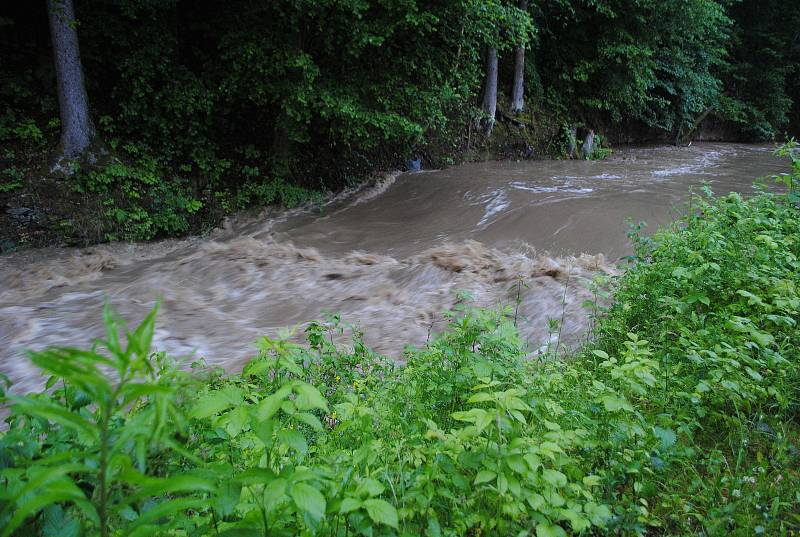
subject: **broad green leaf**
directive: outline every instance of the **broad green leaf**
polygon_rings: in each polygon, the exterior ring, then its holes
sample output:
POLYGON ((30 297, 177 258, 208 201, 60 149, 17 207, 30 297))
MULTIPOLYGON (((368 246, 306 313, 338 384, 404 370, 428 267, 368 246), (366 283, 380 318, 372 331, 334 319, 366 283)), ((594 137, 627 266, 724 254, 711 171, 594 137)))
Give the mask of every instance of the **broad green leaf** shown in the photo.
POLYGON ((200 398, 195 404, 190 413, 190 417, 197 419, 203 419, 227 409, 231 407, 243 404, 243 390, 235 386, 226 386, 226 387, 207 394, 200 398))
POLYGON ((306 424, 316 431, 320 431, 323 430, 323 426, 320 420, 314 415, 310 413, 306 412, 298 412, 293 415, 292 418, 306 424))
POLYGON ((344 514, 361 508, 363 504, 360 500, 353 498, 345 498, 342 502, 339 511, 340 514, 344 514))
POLYGON ((677 439, 676 433, 671 429, 666 429, 659 427, 654 427, 654 432, 656 436, 660 439, 661 443, 661 449, 664 450, 668 449, 674 445, 677 439))
POLYGON ((492 481, 497 477, 497 473, 487 470, 481 470, 477 475, 473 483, 476 485, 492 481))
POLYGON ((373 497, 381 495, 386 488, 378 481, 372 478, 366 478, 358 485, 356 492, 357 495, 362 495, 366 493, 368 496, 373 497))
POLYGON ((323 495, 314 487, 306 483, 296 483, 292 485, 289 493, 299 511, 308 515, 310 518, 318 523, 325 516, 326 501, 323 495))
POLYGON ((365 501, 363 504, 366 509, 369 516, 374 522, 380 523, 394 528, 398 528, 398 515, 396 509, 389 503, 380 499, 372 498, 365 501))
POLYGON ((47 420, 52 421, 70 429, 80 432, 95 441, 99 441, 99 431, 97 426, 76 413, 70 411, 61 406, 46 402, 25 397, 12 396, 8 398, 13 402, 13 410, 16 412, 29 414, 47 420))
POLYGON ((230 479, 226 479, 222 481, 214 492, 212 500, 212 506, 219 518, 224 519, 235 512, 235 509, 240 499, 242 487, 240 482, 230 479))
POLYGON ((599 505, 593 502, 588 502, 584 504, 584 511, 595 526, 604 526, 611 517, 612 515, 611 511, 607 505, 599 505))
POLYGON ((308 445, 303 435, 297 431, 293 430, 283 430, 278 433, 278 440, 291 448, 301 456, 306 456, 308 449, 308 445))
POLYGON ((564 487, 567 483, 567 479, 566 475, 559 471, 552 469, 545 469, 543 472, 543 477, 547 482, 556 487, 564 487))
POLYGON ((256 412, 259 420, 266 420, 272 418, 279 409, 284 401, 292 392, 292 384, 287 384, 282 386, 274 393, 267 397, 258 404, 256 412))
POLYGON ((263 537, 263 528, 251 527, 253 528, 232 528, 226 529, 220 532, 214 537, 263 537))
POLYGON ((127 529, 131 531, 141 526, 148 525, 162 518, 170 518, 180 512, 190 509, 201 509, 207 505, 207 500, 203 498, 183 497, 164 501, 153 506, 143 513, 134 521, 130 525, 127 529))
POLYGON ((264 499, 265 507, 268 512, 273 512, 278 506, 283 504, 288 501, 288 497, 286 494, 288 483, 286 479, 282 478, 277 478, 270 481, 264 490, 264 499))
POLYGON ((526 473, 528 471, 528 467, 522 455, 517 454, 513 454, 506 458, 506 463, 510 469, 517 473, 522 474, 526 473))
POLYGON ((295 385, 294 390, 297 394, 297 398, 294 400, 296 405, 299 410, 304 411, 316 408, 327 412, 328 408, 327 401, 315 387, 309 384, 301 382, 299 382, 295 385))
POLYGON ((607 411, 612 412, 623 410, 630 412, 634 410, 632 406, 624 397, 614 394, 607 394, 600 397, 600 401, 604 406, 607 411))
POLYGON ((136 492, 125 497, 126 503, 131 504, 142 499, 180 492, 214 492, 217 488, 212 480, 203 476, 188 474, 180 475, 164 478, 155 478, 142 475, 137 472, 130 470, 119 475, 121 481, 134 485, 142 485, 136 492))
POLYGON ((472 396, 467 400, 467 403, 476 403, 492 401, 494 398, 492 394, 484 392, 479 392, 472 396))
POLYGON ((536 537, 567 537, 567 533, 560 526, 552 524, 546 523, 539 523, 536 528, 536 537))
POLYGON ((235 438, 244 430, 248 427, 250 418, 248 406, 244 405, 232 409, 224 414, 220 418, 220 423, 224 424, 225 431, 231 438, 235 438))

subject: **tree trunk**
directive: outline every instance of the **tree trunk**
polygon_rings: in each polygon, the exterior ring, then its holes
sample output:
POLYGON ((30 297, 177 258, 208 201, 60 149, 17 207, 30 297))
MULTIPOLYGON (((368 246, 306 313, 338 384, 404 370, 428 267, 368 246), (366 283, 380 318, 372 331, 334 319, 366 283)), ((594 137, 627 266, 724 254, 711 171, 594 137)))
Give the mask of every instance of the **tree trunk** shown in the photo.
POLYGON ((483 102, 482 108, 485 116, 484 130, 487 135, 491 134, 495 121, 497 98, 497 88, 498 66, 497 49, 494 47, 490 47, 487 54, 486 73, 483 102))
POLYGON ((90 145, 95 134, 88 107, 88 99, 84 83, 73 4, 73 0, 47 0, 48 11, 54 55, 61 124, 60 158, 71 158, 81 155, 90 145))
MULTIPOLYGON (((523 44, 518 44, 515 49, 515 63, 511 105, 512 111, 516 113, 522 112, 524 107, 524 85, 525 49, 523 44)), ((520 10, 527 11, 527 0, 520 0, 518 6, 520 10)))

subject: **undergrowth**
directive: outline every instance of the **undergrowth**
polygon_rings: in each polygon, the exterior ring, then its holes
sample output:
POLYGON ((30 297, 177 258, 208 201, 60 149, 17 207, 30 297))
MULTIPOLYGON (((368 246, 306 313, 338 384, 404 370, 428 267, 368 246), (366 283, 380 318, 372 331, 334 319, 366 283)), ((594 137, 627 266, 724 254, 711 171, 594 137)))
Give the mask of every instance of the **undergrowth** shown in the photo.
POLYGON ((106 310, 107 336, 90 350, 52 349, 30 355, 49 378, 45 393, 4 396, 11 409, 0 445, 0 535, 103 535, 268 536, 509 535, 564 536, 568 534, 669 535, 786 535, 799 530, 800 395, 800 217, 789 196, 764 193, 746 201, 737 195, 695 197, 688 216, 668 230, 638 240, 637 261, 616 284, 615 305, 597 320, 593 342, 567 360, 527 356, 517 332, 513 308, 492 311, 467 308, 449 312, 450 327, 421 349, 409 349, 402 368, 373 353, 354 329, 350 346, 335 345, 335 336, 345 329, 336 317, 308 326, 302 346, 290 333, 257 341, 258 355, 236 376, 196 363, 187 370, 151 348, 155 311, 121 343, 122 322, 106 310))

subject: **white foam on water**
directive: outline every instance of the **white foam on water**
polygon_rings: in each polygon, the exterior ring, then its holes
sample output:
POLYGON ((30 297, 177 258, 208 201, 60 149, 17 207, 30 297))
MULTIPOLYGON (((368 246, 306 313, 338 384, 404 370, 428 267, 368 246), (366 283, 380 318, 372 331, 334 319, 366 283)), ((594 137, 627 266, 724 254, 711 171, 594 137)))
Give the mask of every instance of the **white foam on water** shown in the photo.
POLYGON ((484 214, 478 223, 479 227, 486 226, 492 217, 502 212, 510 206, 510 202, 504 190, 500 189, 501 190, 494 190, 489 196, 489 200, 486 204, 484 214))
POLYGON ((560 193, 558 192, 568 193, 587 194, 592 192, 595 190, 587 187, 585 188, 565 187, 551 186, 532 186, 528 184, 520 182, 513 182, 509 184, 514 189, 538 193, 560 193))

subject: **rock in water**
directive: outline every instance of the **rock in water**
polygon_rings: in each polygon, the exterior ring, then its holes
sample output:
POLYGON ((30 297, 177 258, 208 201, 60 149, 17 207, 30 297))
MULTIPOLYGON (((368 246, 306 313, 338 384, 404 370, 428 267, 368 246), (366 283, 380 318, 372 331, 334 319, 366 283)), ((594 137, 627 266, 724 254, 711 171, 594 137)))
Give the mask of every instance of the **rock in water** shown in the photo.
POLYGON ((586 137, 582 148, 583 158, 589 160, 593 152, 594 146, 594 135, 595 135, 594 131, 590 129, 586 137))

